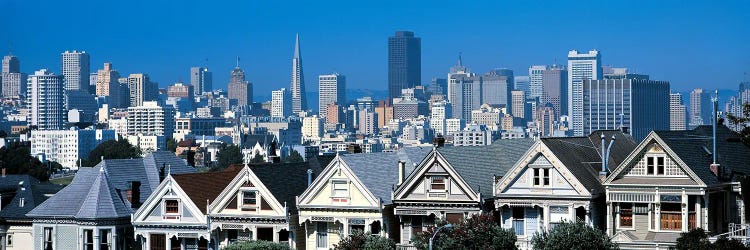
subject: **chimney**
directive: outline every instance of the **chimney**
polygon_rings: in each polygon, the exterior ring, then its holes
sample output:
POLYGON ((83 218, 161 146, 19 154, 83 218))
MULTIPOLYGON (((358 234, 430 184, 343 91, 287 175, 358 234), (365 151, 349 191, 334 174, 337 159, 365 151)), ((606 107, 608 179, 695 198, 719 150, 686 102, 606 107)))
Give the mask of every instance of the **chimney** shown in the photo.
POLYGON ((2 177, 6 177, 6 168, 2 168, 2 177))
POLYGON ((163 164, 159 171, 159 180, 160 182, 164 180, 166 176, 166 172, 165 174, 166 169, 166 165, 164 162, 163 164))
POLYGON ((403 183, 405 176, 405 174, 406 162, 402 161, 399 161, 398 164, 398 186, 399 186, 403 183))
POLYGON ((312 169, 308 169, 307 172, 307 183, 308 187, 311 185, 312 181, 313 170, 312 169))
POLYGON ((138 181, 131 181, 130 185, 129 196, 128 198, 132 208, 139 208, 140 206, 140 189, 141 183, 138 181))

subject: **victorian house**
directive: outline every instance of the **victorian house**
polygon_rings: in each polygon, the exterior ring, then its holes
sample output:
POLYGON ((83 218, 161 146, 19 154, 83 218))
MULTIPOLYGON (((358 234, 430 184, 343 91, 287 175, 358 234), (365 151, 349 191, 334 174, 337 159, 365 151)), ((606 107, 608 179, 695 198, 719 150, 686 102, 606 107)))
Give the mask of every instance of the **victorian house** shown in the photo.
POLYGON ((716 135, 712 136, 712 126, 699 126, 693 130, 683 131, 652 131, 623 162, 607 178, 604 184, 606 188, 606 230, 622 248, 635 248, 666 249, 674 245, 681 233, 700 226, 712 235, 743 232, 747 230, 745 210, 740 182, 750 171, 750 149, 742 143, 737 134, 722 126, 717 127, 716 135))
POLYGON ((34 243, 33 238, 32 219, 25 215, 62 188, 62 186, 40 181, 29 175, 5 175, 5 169, 3 169, 3 173, 0 177, 0 250, 29 249, 34 243))
POLYGON ((391 198, 394 187, 430 152, 431 148, 409 147, 393 152, 387 152, 364 154, 351 154, 337 155, 305 191, 298 197, 299 223, 303 229, 305 241, 304 245, 297 245, 298 249, 331 249, 343 238, 357 230, 367 233, 384 237, 394 236, 389 226, 399 224, 394 220, 391 198))
POLYGON ((604 189, 601 182, 609 169, 614 169, 635 146, 633 138, 618 131, 597 131, 586 137, 542 138, 534 143, 506 173, 502 173, 495 184, 494 191, 496 212, 503 228, 513 228, 518 238, 517 244, 522 249, 530 249, 530 241, 534 234, 545 231, 564 221, 570 222, 580 220, 595 228, 604 229, 605 212, 599 208, 605 206, 604 189), (609 157, 603 163, 602 156, 609 151, 609 157))
POLYGON ((133 215, 135 234, 143 249, 219 249, 239 240, 261 240, 287 244, 295 248, 295 237, 302 232, 295 231, 298 227, 295 199, 296 195, 302 193, 312 179, 313 174, 322 170, 309 163, 286 163, 288 164, 244 165, 233 165, 220 172, 197 173, 177 175, 169 175, 140 209, 133 215))
POLYGON ((409 246, 416 233, 421 232, 434 225, 438 221, 444 220, 450 223, 456 223, 473 214, 492 210, 492 203, 493 175, 502 175, 532 146, 533 141, 529 139, 515 139, 511 140, 498 140, 487 146, 457 147, 450 147, 435 149, 426 156, 395 190, 392 199, 397 225, 392 233, 399 232, 397 243, 403 246, 409 246))

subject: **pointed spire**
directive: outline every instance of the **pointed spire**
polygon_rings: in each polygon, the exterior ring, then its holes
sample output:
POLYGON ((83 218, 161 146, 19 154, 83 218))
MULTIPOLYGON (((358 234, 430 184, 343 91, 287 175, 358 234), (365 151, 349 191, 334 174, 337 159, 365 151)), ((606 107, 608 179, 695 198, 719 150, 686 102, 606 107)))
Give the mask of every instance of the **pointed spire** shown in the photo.
POLYGON ((459 52, 458 58, 458 62, 457 66, 462 66, 462 52, 459 52))
POLYGON ((238 56, 236 59, 236 68, 239 68, 240 57, 238 56))
POLYGON ((296 36, 295 47, 294 57, 295 59, 299 59, 300 57, 300 48, 299 35, 297 32, 296 36))

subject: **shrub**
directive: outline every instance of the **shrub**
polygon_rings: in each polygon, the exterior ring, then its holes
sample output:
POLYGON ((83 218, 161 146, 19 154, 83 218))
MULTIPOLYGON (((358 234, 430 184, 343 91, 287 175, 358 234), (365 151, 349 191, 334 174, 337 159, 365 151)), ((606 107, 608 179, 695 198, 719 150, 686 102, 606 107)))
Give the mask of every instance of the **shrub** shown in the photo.
POLYGON ((334 245, 334 250, 386 250, 395 249, 396 245, 391 239, 381 237, 377 235, 370 235, 369 233, 365 234, 364 232, 357 230, 352 233, 352 235, 346 237, 341 240, 338 244, 334 245))
MULTIPOLYGON (((493 215, 487 214, 476 214, 455 225, 451 228, 443 228, 435 239, 433 249, 516 249, 515 245, 517 238, 514 232, 510 229, 504 229, 494 221, 493 215)), ((433 227, 424 232, 419 233, 411 240, 418 249, 429 249, 429 241, 436 229, 447 224, 445 221, 437 223, 437 227, 433 227)))
POLYGON ((223 250, 290 250, 291 248, 287 245, 276 243, 268 241, 238 241, 223 248, 223 250))
POLYGON ((619 249, 616 243, 612 242, 610 238, 602 231, 591 227, 579 221, 580 222, 564 222, 556 226, 548 232, 538 233, 533 236, 531 241, 533 249, 546 250, 594 249, 606 250, 615 249, 619 249))

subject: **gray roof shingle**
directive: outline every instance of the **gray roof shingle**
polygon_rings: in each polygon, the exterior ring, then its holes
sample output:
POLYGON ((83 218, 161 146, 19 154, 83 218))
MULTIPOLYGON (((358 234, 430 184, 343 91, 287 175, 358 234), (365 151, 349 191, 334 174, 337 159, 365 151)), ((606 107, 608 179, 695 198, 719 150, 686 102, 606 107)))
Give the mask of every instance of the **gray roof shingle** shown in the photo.
POLYGON ((341 158, 358 177, 373 195, 382 200, 383 204, 391 204, 391 194, 395 185, 398 183, 398 162, 402 161, 406 162, 406 170, 404 174, 408 176, 432 149, 432 147, 406 147, 394 152, 365 153, 357 154, 346 154, 340 155, 341 158))
POLYGON ((29 219, 25 214, 47 199, 47 195, 53 194, 59 191, 63 186, 48 183, 44 183, 29 175, 7 175, 0 178, 0 190, 3 194, 10 193, 14 194, 11 200, 5 203, 0 211, 0 220, 24 220, 29 219), (24 199, 23 206, 21 206, 21 199, 24 199))

